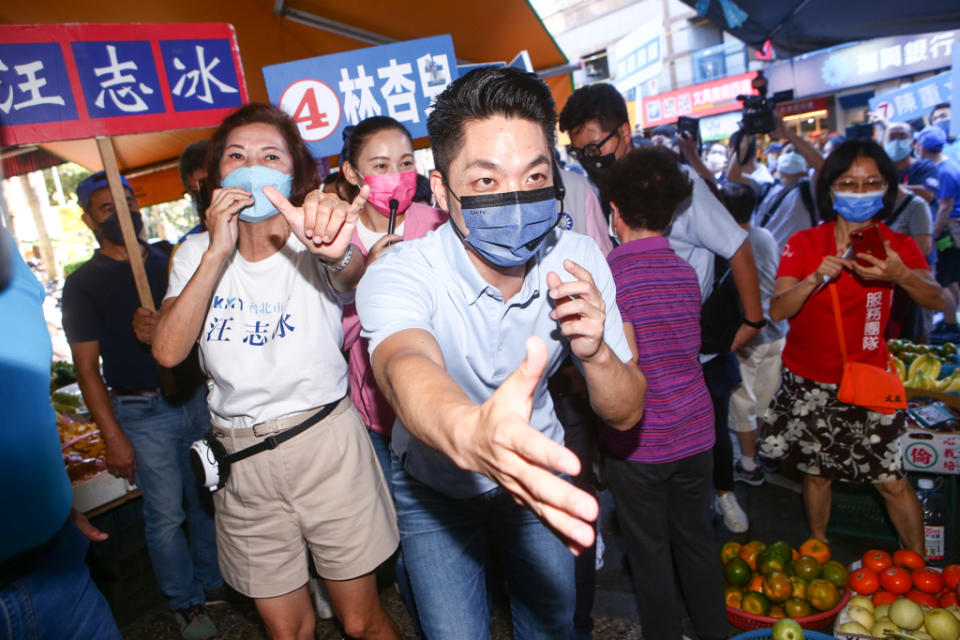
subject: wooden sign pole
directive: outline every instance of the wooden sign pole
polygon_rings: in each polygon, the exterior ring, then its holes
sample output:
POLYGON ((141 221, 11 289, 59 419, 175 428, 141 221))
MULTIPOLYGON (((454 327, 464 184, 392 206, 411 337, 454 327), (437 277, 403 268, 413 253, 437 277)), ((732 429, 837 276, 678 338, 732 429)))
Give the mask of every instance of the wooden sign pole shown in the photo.
MULTIPOLYGON (((139 241, 133 226, 127 201, 127 195, 121 181, 112 138, 97 136, 96 140, 100 153, 122 232, 130 266, 132 270, 141 306, 152 311, 156 310, 146 273, 139 241)), ((176 393, 177 387, 172 370, 158 365, 157 369, 163 393, 168 397, 176 393)))
POLYGON ((96 140, 121 228, 129 260, 141 305, 154 312, 155 307, 144 265, 140 245, 131 218, 127 202, 127 195, 121 181, 115 153, 111 137, 97 136, 96 140))

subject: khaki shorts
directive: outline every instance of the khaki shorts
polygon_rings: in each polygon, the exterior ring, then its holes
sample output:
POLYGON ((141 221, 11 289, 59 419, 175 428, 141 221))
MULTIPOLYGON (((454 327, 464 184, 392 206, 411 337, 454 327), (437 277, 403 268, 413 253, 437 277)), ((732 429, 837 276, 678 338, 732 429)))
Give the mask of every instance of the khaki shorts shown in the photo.
MULTIPOLYGON (((219 566, 225 581, 238 591, 252 598, 276 597, 296 590, 308 581, 307 549, 312 555, 318 573, 326 579, 347 580, 369 573, 391 556, 398 546, 398 532, 393 504, 365 427, 349 398, 344 398, 327 418, 277 447, 232 464, 226 487, 214 493, 215 515, 219 566)), ((231 429, 215 423, 214 432, 223 435, 223 444, 230 453, 258 443, 273 432, 294 426, 316 411, 310 411, 269 422, 265 434, 261 424, 251 429, 231 429)))

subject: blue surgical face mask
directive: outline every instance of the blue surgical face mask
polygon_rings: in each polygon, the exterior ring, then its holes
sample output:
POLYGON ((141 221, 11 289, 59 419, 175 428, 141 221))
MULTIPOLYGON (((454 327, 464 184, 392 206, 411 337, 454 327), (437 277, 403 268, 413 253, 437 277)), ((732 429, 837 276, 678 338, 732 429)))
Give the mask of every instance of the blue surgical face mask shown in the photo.
POLYGON ((951 120, 946 118, 945 120, 941 120, 935 123, 935 125, 941 128, 948 137, 950 136, 950 132, 951 120))
POLYGON ((255 165, 241 167, 228 174, 221 182, 222 187, 238 187, 250 192, 254 200, 254 204, 241 210, 238 216, 240 220, 247 222, 258 222, 271 218, 279 212, 262 191, 263 186, 273 186, 287 198, 290 198, 292 176, 264 166, 255 165))
POLYGON ((787 175, 802 174, 807 172, 808 166, 806 160, 801 154, 794 152, 788 152, 780 155, 777 162, 777 169, 783 175, 787 175))
POLYGON ((912 146, 912 141, 909 139, 899 138, 901 139, 891 139, 884 143, 884 149, 892 162, 898 162, 909 156, 912 146))
POLYGON ((883 200, 887 190, 880 190, 864 193, 845 193, 833 191, 833 205, 836 212, 847 221, 857 223, 869 220, 882 210, 884 205, 883 200))
POLYGON ((555 188, 553 186, 540 189, 475 196, 465 196, 458 198, 462 215, 469 234, 464 237, 457 225, 451 220, 454 229, 462 239, 487 261, 500 267, 511 267, 525 264, 540 248, 549 232, 555 227, 559 219, 555 188))

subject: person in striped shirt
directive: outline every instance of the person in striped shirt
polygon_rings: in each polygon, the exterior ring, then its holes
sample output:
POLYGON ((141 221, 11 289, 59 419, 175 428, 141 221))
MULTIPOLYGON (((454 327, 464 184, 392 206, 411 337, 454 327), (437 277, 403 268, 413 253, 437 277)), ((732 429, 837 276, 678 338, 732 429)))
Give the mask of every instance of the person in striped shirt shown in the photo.
POLYGON ((649 381, 643 418, 632 427, 621 431, 604 425, 599 433, 604 477, 616 503, 616 512, 624 537, 645 637, 667 640, 680 640, 682 612, 675 585, 674 566, 676 562, 683 599, 697 635, 703 640, 725 637, 723 586, 710 519, 710 504, 714 496, 712 479, 714 432, 712 404, 699 361, 701 296, 696 271, 672 249, 665 234, 680 204, 691 196, 692 186, 673 153, 657 146, 631 150, 611 167, 601 180, 601 197, 610 205, 612 225, 621 244, 608 255, 627 336, 634 336, 637 365, 649 381))

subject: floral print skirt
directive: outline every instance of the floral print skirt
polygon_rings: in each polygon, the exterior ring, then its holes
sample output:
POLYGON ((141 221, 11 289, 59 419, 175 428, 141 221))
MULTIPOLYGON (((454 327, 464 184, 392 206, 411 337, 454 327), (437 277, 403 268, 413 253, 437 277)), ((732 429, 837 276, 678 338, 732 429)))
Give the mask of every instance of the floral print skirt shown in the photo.
POLYGON ((758 435, 761 454, 770 458, 790 461, 802 473, 855 483, 881 483, 894 481, 905 476, 899 438, 906 431, 906 414, 902 410, 892 414, 880 414, 859 406, 842 403, 836 398, 838 385, 821 383, 803 378, 784 369, 780 386, 767 412, 759 422, 758 435))

